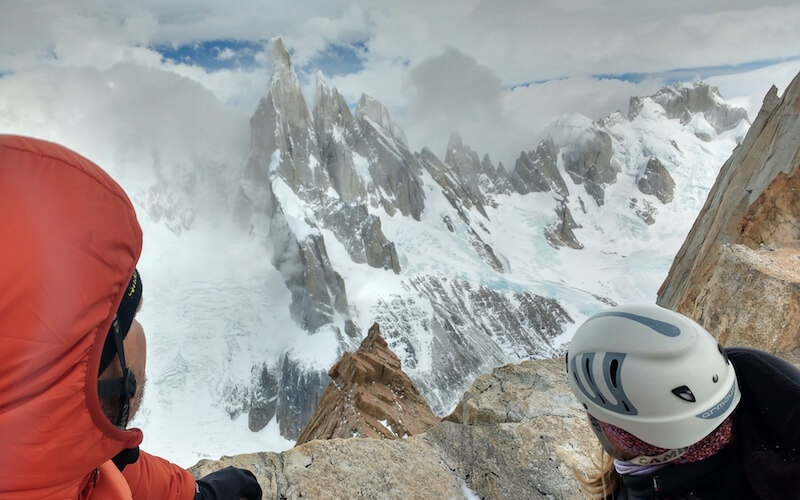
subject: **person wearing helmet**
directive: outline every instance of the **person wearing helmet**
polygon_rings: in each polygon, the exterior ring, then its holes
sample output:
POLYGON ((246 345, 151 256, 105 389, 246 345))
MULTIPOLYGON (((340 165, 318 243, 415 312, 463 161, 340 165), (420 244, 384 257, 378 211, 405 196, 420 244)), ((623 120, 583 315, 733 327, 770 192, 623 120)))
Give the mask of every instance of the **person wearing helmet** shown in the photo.
POLYGON ((252 473, 239 469, 224 469, 196 481, 190 473, 175 465, 139 450, 143 431, 126 427, 141 402, 145 376, 146 344, 143 326, 134 318, 142 303, 142 277, 136 268, 142 245, 142 235, 132 204, 120 186, 99 167, 78 154, 56 144, 25 137, 0 135, 0 230, 4 236, 0 249, 0 451, 0 499, 208 500, 245 497, 249 500, 261 499, 261 489, 252 473))
POLYGON ((800 433, 795 431, 800 419, 800 372, 786 361, 758 350, 745 348, 723 349, 709 332, 688 317, 654 305, 612 307, 589 318, 575 331, 566 356, 567 376, 571 390, 587 412, 589 422, 603 449, 603 459, 595 475, 579 478, 587 494, 595 498, 637 499, 652 498, 800 498, 800 433))

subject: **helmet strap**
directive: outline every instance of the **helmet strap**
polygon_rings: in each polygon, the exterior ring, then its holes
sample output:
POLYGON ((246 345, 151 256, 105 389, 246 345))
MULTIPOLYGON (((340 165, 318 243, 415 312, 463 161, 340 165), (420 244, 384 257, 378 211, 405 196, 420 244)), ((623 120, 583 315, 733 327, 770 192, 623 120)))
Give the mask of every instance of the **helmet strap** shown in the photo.
POLYGON ((112 329, 123 376, 114 379, 98 381, 98 391, 99 397, 108 397, 119 396, 119 409, 116 422, 113 423, 118 427, 122 429, 126 428, 128 423, 130 410, 130 402, 136 391, 137 384, 133 372, 127 367, 124 354, 123 337, 120 329, 118 317, 115 315, 112 325, 112 329))

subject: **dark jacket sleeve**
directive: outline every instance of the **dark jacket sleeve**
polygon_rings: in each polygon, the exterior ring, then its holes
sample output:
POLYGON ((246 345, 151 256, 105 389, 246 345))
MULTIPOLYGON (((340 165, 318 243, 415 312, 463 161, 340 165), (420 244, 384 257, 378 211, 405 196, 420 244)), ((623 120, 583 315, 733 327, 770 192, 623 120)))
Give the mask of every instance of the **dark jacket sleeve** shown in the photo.
POLYGON ((788 362, 778 357, 759 350, 747 348, 732 348, 727 350, 729 357, 735 368, 742 395, 741 405, 753 420, 763 437, 774 444, 800 449, 800 432, 797 432, 797 426, 800 421, 800 371, 788 362))
POLYGON ((140 451, 139 459, 134 463, 125 467, 123 474, 129 485, 134 500, 194 500, 196 489, 194 477, 186 470, 161 458, 140 451))
POLYGON ((751 485, 759 494, 759 498, 795 498, 800 488, 800 433, 797 429, 800 418, 800 371, 784 360, 756 349, 732 348, 727 350, 729 357, 735 368, 741 392, 741 401, 735 412, 735 434, 743 449, 744 469, 751 485))

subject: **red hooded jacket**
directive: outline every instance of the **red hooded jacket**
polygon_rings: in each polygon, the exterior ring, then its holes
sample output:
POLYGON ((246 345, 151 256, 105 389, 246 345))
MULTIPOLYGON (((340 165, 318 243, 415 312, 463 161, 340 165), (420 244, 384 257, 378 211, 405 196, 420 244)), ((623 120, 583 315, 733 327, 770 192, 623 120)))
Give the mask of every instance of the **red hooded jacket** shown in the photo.
POLYGON ((124 477, 109 460, 122 449, 139 446, 143 438, 140 429, 119 430, 104 416, 98 400, 97 383, 100 355, 109 327, 141 252, 142 234, 132 205, 120 186, 94 163, 59 145, 29 138, 0 135, 0 500, 19 499, 193 499, 196 482, 186 470, 142 452, 139 461, 126 467, 124 477))

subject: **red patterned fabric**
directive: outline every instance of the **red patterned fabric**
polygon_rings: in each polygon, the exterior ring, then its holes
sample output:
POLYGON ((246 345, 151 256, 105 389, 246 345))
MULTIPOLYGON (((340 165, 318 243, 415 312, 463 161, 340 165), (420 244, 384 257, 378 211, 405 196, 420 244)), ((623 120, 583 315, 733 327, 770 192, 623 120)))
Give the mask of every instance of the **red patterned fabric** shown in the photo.
MULTIPOLYGON (((713 456, 733 440, 733 421, 731 415, 717 429, 700 441, 690 446, 687 452, 673 463, 692 463, 713 456)), ((600 422, 603 431, 613 446, 624 456, 631 458, 639 456, 654 456, 664 453, 666 449, 653 446, 643 441, 629 433, 615 426, 604 422, 600 422)))

